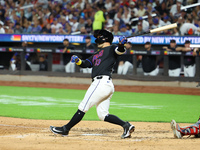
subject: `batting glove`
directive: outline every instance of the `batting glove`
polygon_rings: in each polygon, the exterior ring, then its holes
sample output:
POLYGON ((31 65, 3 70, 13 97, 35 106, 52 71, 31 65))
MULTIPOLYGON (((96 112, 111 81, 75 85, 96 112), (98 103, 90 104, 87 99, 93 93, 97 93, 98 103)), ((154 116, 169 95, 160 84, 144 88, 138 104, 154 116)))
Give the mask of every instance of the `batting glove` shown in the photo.
POLYGON ((80 65, 82 63, 81 59, 78 58, 78 56, 74 55, 71 57, 71 62, 73 63, 77 63, 75 64, 80 65))
POLYGON ((119 39, 119 44, 123 44, 127 43, 127 38, 125 36, 121 36, 119 39))

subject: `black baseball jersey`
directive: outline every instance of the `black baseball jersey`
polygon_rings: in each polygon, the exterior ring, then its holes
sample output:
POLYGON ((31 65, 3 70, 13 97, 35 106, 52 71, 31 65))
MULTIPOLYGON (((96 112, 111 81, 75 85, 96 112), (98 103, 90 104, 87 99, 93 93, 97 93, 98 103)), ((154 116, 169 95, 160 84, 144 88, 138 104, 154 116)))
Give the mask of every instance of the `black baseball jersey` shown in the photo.
MULTIPOLYGON (((181 60, 180 56, 171 56, 170 54, 169 59, 169 69, 176 69, 181 67, 180 58, 181 60)), ((175 48, 171 48, 170 45, 168 48, 173 51, 176 51, 176 46, 175 48)))
POLYGON ((147 51, 147 55, 143 55, 142 58, 142 67, 144 72, 148 73, 156 69, 157 66, 156 61, 156 56, 154 55, 150 55, 152 49, 149 51, 147 51))
MULTIPOLYGON (((112 45, 107 47, 99 49, 98 51, 87 59, 82 61, 82 65, 81 63, 80 67, 85 68, 92 68, 92 73, 91 77, 93 78, 100 75, 106 75, 111 77, 111 76, 115 62, 116 62, 118 55, 117 53, 116 55, 115 48, 118 46, 116 45, 112 45)), ((118 47, 118 51, 125 51, 124 47, 118 47)))
POLYGON ((184 56, 184 65, 187 66, 194 65, 195 63, 195 57, 193 56, 184 56))

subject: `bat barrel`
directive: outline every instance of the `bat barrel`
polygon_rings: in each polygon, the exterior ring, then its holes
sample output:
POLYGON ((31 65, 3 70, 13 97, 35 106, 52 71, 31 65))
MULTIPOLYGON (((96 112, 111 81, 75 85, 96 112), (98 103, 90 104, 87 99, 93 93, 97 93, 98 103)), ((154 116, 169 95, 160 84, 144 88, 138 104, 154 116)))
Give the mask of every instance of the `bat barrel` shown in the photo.
POLYGON ((174 28, 178 27, 177 26, 177 24, 175 23, 173 24, 172 24, 164 26, 154 29, 150 30, 150 33, 153 33, 162 31, 174 28))
POLYGON ((175 23, 173 24, 167 25, 165 26, 150 30, 150 31, 145 32, 141 34, 134 35, 126 37, 127 38, 136 37, 137 36, 146 35, 146 34, 158 32, 170 29, 178 27, 177 26, 177 24, 175 23))

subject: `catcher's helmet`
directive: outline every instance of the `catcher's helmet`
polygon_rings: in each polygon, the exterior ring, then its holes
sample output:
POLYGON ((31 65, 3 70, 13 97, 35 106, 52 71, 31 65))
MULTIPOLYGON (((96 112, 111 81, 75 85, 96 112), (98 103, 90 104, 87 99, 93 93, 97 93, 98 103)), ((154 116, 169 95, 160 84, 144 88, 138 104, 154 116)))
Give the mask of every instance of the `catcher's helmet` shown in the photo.
POLYGON ((98 44, 101 44, 105 42, 110 42, 108 43, 112 44, 113 38, 113 34, 110 32, 106 30, 95 30, 94 33, 94 37, 96 38, 95 42, 98 44))

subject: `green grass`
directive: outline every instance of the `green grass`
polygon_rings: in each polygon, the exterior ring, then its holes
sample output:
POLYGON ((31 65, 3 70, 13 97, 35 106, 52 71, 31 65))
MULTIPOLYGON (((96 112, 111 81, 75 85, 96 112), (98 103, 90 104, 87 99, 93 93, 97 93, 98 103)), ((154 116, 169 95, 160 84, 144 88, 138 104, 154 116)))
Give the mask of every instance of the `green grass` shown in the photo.
MULTIPOLYGON (((59 89, 47 88, 18 87, 4 86, 0 86, 0 116, 14 117, 21 118, 39 119, 56 120, 69 120, 77 110, 79 104, 83 98, 85 94, 86 90, 59 89)), ((111 114, 114 114, 124 120, 130 121, 159 122, 170 122, 171 119, 175 119, 178 123, 179 122, 195 123, 200 114, 199 112, 200 100, 200 96, 184 95, 162 94, 139 93, 123 92, 115 92, 111 100, 110 110, 109 110, 111 114)), ((82 120, 99 120, 96 111, 95 107, 92 107, 86 114, 82 120)))

